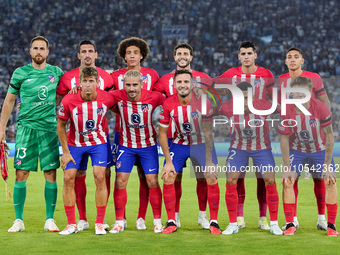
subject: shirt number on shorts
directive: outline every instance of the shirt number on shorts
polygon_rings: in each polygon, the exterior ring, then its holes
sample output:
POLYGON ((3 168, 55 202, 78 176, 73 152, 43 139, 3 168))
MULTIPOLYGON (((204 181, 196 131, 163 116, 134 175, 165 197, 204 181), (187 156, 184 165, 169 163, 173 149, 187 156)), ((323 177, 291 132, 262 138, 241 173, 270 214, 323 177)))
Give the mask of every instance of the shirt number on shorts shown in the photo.
POLYGON ((118 161, 119 159, 124 152, 124 150, 119 150, 119 154, 117 158, 118 161))
POLYGON ((236 153, 236 151, 235 150, 231 150, 230 153, 232 155, 229 155, 228 160, 232 160, 236 153))
POLYGON ((170 152, 171 160, 173 160, 174 154, 174 152, 170 152))
POLYGON ((26 156, 26 152, 27 148, 18 148, 17 151, 17 156, 16 154, 17 158, 21 158, 21 159, 25 157, 26 156), (19 154, 21 154, 20 151, 22 151, 22 155, 19 154))

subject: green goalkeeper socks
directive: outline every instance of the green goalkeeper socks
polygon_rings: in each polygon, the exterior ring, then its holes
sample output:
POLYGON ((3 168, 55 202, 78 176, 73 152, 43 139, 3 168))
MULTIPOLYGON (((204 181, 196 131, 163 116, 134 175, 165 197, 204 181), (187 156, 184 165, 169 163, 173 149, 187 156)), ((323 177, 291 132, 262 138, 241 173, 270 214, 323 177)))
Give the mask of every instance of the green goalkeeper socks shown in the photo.
POLYGON ((23 215, 24 207, 26 196, 26 181, 22 182, 19 182, 15 181, 13 196, 14 207, 15 211, 15 219, 19 219, 23 220, 23 215))
POLYGON ((50 218, 54 219, 54 214, 56 205, 57 197, 57 185, 56 181, 55 183, 47 182, 46 180, 45 185, 45 189, 44 196, 45 194, 46 212, 46 220, 50 218))

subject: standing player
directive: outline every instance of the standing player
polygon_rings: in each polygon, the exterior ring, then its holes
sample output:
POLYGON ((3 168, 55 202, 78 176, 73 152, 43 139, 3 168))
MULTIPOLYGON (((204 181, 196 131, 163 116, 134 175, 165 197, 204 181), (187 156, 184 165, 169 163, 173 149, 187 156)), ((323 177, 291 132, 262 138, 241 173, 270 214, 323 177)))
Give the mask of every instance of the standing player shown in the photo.
MULTIPOLYGON (((272 98, 272 93, 274 86, 274 77, 270 70, 255 65, 255 61, 257 57, 256 46, 251 42, 248 41, 240 43, 239 49, 238 57, 241 63, 241 66, 229 69, 220 76, 216 78, 216 83, 224 83, 231 84, 235 86, 239 83, 245 81, 249 82, 253 88, 253 93, 256 99, 260 99, 272 98)), ((266 218, 267 207, 265 183, 260 173, 256 173, 257 181, 257 197, 259 205, 259 220, 258 227, 264 230, 270 230, 266 218)), ((245 173, 239 177, 237 185, 238 199, 237 219, 239 228, 245 228, 244 214, 243 212, 245 196, 245 190, 244 181, 245 173)))
MULTIPOLYGON (((150 51, 148 44, 145 40, 136 37, 132 37, 124 40, 119 44, 117 52, 120 58, 127 63, 127 67, 118 70, 111 73, 111 77, 113 78, 114 86, 115 90, 124 90, 124 76, 127 71, 132 70, 137 70, 142 74, 143 80, 143 89, 151 91, 159 78, 158 74, 154 69, 141 67, 141 65, 147 58, 150 51)), ((149 190, 145 176, 139 160, 137 158, 136 164, 140 182, 139 195, 139 207, 136 225, 137 229, 142 230, 146 229, 145 220, 149 198, 149 190)), ((112 150, 114 165, 116 160, 118 150, 119 142, 120 119, 120 115, 116 113, 115 135, 112 150)), ((126 218, 124 214, 125 224, 126 228, 126 218)))
MULTIPOLYGON (((191 71, 183 69, 175 71, 174 78, 175 88, 177 93, 165 100, 162 106, 163 111, 160 117, 159 136, 160 144, 164 153, 165 159, 165 163, 162 171, 164 203, 168 214, 168 221, 162 233, 174 233, 177 229, 175 214, 176 198, 176 192, 174 183, 178 172, 182 172, 185 165, 186 160, 190 157, 195 169, 197 165, 202 169, 206 166, 217 165, 217 157, 212 145, 212 135, 211 128, 209 133, 203 133, 203 128, 211 122, 212 118, 213 108, 208 104, 207 110, 208 114, 203 114, 201 100, 197 99, 191 92, 193 84, 193 77, 191 71), (167 138, 168 128, 170 121, 175 129, 173 141, 169 149, 167 138), (203 157, 205 149, 205 142, 207 142, 207 155, 203 157)), ((217 177, 213 176, 207 176, 207 180, 208 200, 210 212, 210 230, 212 234, 222 234, 218 224, 218 212, 220 195, 217 177)), ((199 178, 204 178, 204 176, 199 176, 202 172, 198 173, 199 178)))
POLYGON ((60 231, 53 220, 57 197, 56 168, 60 166, 59 159, 59 144, 56 129, 56 113, 55 109, 56 103, 56 89, 59 81, 63 73, 61 69, 46 63, 46 59, 49 53, 49 42, 44 36, 37 36, 31 40, 30 54, 32 58, 32 63, 16 69, 13 74, 8 92, 5 99, 1 115, 0 132, 0 141, 5 140, 5 129, 17 96, 20 92, 21 102, 21 107, 17 123, 17 131, 15 151, 14 166, 16 170, 16 180, 14 186, 14 191, 13 198, 15 213, 15 220, 13 225, 7 232, 13 232, 24 231, 23 214, 26 195, 26 182, 29 175, 30 171, 37 171, 38 159, 39 157, 41 170, 44 171, 45 185, 46 221, 44 228, 45 231, 55 232, 60 231))
MULTIPOLYGON (((109 73, 104 70, 100 68, 95 66, 95 61, 98 55, 96 45, 92 41, 88 40, 82 40, 78 45, 78 51, 77 56, 80 61, 80 67, 74 69, 66 73, 62 76, 57 90, 57 94, 60 101, 68 92, 76 87, 79 88, 80 86, 80 74, 81 70, 85 67, 94 67, 97 69, 99 77, 99 83, 98 87, 102 90, 108 91, 112 89, 113 81, 109 73)), ((87 220, 86 209, 86 198, 87 190, 85 181, 87 165, 88 161, 88 157, 85 157, 77 172, 75 182, 76 203, 79 213, 79 221, 77 225, 78 232, 89 228, 89 224, 87 220)), ((106 181, 108 192, 108 198, 110 194, 110 177, 111 173, 110 168, 113 164, 112 162, 111 155, 108 155, 106 174, 106 181)), ((107 144, 110 150, 111 150, 109 137, 107 132, 107 144)), ((107 224, 105 228, 110 228, 107 224)), ((106 123, 106 118, 104 120, 106 123)))
MULTIPOLYGON (((174 55, 174 59, 177 65, 177 69, 161 77, 154 87, 154 90, 162 93, 169 97, 172 95, 177 93, 174 84, 174 76, 176 70, 188 70, 192 72, 193 79, 197 81, 203 79, 210 78, 207 74, 193 70, 191 69, 190 64, 193 58, 193 48, 189 44, 185 43, 179 43, 175 48, 173 53, 174 55)), ((198 199, 199 209, 198 223, 202 226, 203 229, 209 229, 210 225, 209 221, 206 216, 207 196, 207 183, 205 178, 197 178, 197 183, 196 190, 198 199)), ((176 222, 177 227, 180 227, 179 211, 180 207, 180 201, 182 193, 182 188, 181 184, 182 176, 182 171, 177 173, 175 182, 176 202, 175 210, 176 222)), ((176 128, 172 126, 170 121, 167 136, 168 138, 169 148, 172 142, 173 136, 176 128)))
MULTIPOLYGON (((289 87, 291 82, 293 78, 300 76, 307 77, 311 79, 313 83, 312 94, 312 99, 318 99, 325 104, 330 111, 330 102, 329 100, 321 78, 318 74, 302 70, 302 66, 304 62, 303 54, 301 49, 295 47, 291 47, 287 52, 285 62, 290 72, 280 75, 279 79, 280 89, 285 87, 289 87)), ((323 230, 327 231, 327 222, 325 218, 325 189, 326 189, 324 181, 320 178, 313 178, 314 184, 314 193, 316 198, 318 209, 318 217, 317 228, 323 230)), ((294 181, 295 202, 294 219, 294 223, 297 229, 299 226, 297 215, 297 211, 298 183, 298 178, 294 181)), ((309 171, 304 174, 309 174, 309 171)), ((279 101, 281 98, 279 95, 279 101)))
MULTIPOLYGON (((233 115, 233 100, 225 102, 219 109, 219 113, 227 116, 232 124, 230 129, 231 137, 231 142, 226 163, 227 171, 227 177, 226 194, 225 196, 230 222, 223 234, 229 235, 238 232, 237 219, 238 196, 237 195, 237 182, 241 172, 245 172, 245 170, 248 165, 249 158, 252 158, 254 165, 260 172, 265 183, 266 193, 266 201, 267 199, 270 215, 270 232, 276 235, 282 235, 282 232, 278 225, 277 217, 278 213, 279 198, 275 181, 275 163, 273 155, 271 151, 271 143, 269 137, 269 126, 266 120, 267 116, 261 116, 250 112, 247 101, 248 98, 247 93, 248 88, 252 88, 251 84, 247 82, 242 82, 237 85, 242 91, 244 95, 244 102, 245 112, 241 115, 233 115)), ((257 99, 253 96, 254 105, 255 109, 265 110, 271 108, 271 103, 264 99, 257 99)))
POLYGON ((63 197, 65 210, 68 220, 68 224, 66 228, 58 234, 63 235, 69 235, 78 231, 75 219, 75 210, 76 194, 74 188, 77 170, 80 170, 80 165, 86 157, 90 156, 92 161, 94 178, 96 185, 96 196, 97 217, 95 227, 95 233, 99 235, 106 234, 105 228, 103 223, 105 214, 108 194, 105 179, 105 174, 107 163, 107 154, 111 152, 107 150, 107 132, 108 128, 105 115, 108 109, 112 108, 115 104, 115 98, 109 93, 102 91, 99 87, 98 71, 93 67, 85 67, 81 69, 80 78, 81 91, 76 94, 69 94, 63 98, 60 108, 58 124, 58 133, 63 152, 61 163, 64 170, 64 178, 63 197), (66 132, 66 124, 70 118, 70 129, 67 137, 66 132))
MULTIPOLYGON (((336 177, 333 171, 335 165, 332 157, 334 141, 331 114, 327 106, 323 103, 313 98, 302 105, 312 114, 308 115, 303 114, 301 110, 294 105, 287 105, 287 114, 281 117, 283 121, 279 127, 279 132, 281 135, 281 150, 285 168, 289 169, 282 178, 284 211, 287 224, 283 235, 294 235, 296 228, 294 224, 295 197, 294 192, 294 183, 304 168, 305 164, 308 163, 310 167, 315 173, 319 174, 319 179, 323 178, 326 186, 325 199, 328 215, 328 219, 327 232, 328 236, 338 236, 335 226, 335 222, 337 211, 337 196, 336 177)), ((299 76, 292 80, 290 86, 307 89, 311 92, 314 84, 312 80, 306 77, 299 76)), ((305 94, 298 92, 292 93, 293 98, 304 98, 305 94)))
POLYGON ((162 195, 158 180, 158 171, 159 165, 157 143, 157 135, 152 123, 152 115, 156 107, 163 103, 165 97, 161 93, 148 91, 142 88, 143 82, 143 75, 137 70, 128 70, 124 76, 124 84, 125 90, 119 90, 112 93, 116 99, 121 117, 121 123, 119 133, 119 145, 116 164, 116 176, 114 194, 114 198, 116 218, 116 223, 110 231, 110 233, 118 233, 123 231, 125 227, 124 218, 127 196, 126 187, 134 162, 138 158, 144 171, 149 191, 150 203, 153 211, 154 219, 154 232, 158 233, 162 231, 161 217, 162 195))

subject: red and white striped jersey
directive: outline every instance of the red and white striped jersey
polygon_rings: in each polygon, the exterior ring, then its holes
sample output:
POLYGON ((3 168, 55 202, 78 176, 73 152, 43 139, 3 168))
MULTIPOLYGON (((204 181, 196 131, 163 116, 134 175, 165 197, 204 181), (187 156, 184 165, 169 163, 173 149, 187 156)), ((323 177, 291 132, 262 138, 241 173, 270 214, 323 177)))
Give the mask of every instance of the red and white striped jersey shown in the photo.
MULTIPOLYGON (((317 99, 318 97, 326 94, 326 91, 323 84, 322 78, 316 73, 311 72, 303 70, 302 74, 300 76, 306 77, 311 79, 313 83, 313 87, 312 91, 311 98, 317 99)), ((279 86, 280 90, 279 95, 279 101, 277 102, 281 103, 281 93, 280 93, 282 88, 290 87, 290 84, 293 79, 294 78, 290 77, 289 72, 279 76, 279 86)), ((287 95, 287 98, 291 98, 290 95, 287 95)))
POLYGON ((108 142, 107 141, 108 125, 105 116, 107 110, 115 106, 116 100, 112 94, 97 88, 97 98, 92 101, 86 101, 82 99, 80 95, 81 91, 79 90, 77 94, 67 94, 62 100, 59 111, 59 119, 66 121, 70 118, 70 127, 67 136, 67 141, 69 145, 79 147, 96 145, 108 142))
POLYGON ((169 127, 171 121, 171 126, 175 128, 173 140, 173 143, 188 145, 200 144, 205 142, 204 138, 203 127, 203 122, 212 120, 213 109, 209 100, 206 101, 206 114, 202 115, 202 107, 204 96, 199 99, 193 96, 192 97, 189 104, 185 106, 181 105, 178 98, 178 94, 175 94, 166 99, 162 105, 163 111, 160 116, 160 125, 163 127, 169 127))
MULTIPOLYGON (((154 84, 158 81, 159 77, 158 73, 154 70, 154 69, 141 67, 140 72, 142 74, 143 78, 143 89, 145 89, 151 91, 153 90, 154 84)), ((112 76, 114 86, 113 90, 123 90, 124 88, 124 76, 127 71, 126 67, 118 70, 111 73, 111 78, 112 76)), ((116 113, 115 128, 115 132, 119 132, 120 128, 120 115, 116 113)))
MULTIPOLYGON (((271 148, 271 144, 269 136, 269 127, 267 119, 268 115, 262 115, 262 116, 251 113, 240 115, 233 115, 233 99, 224 103, 219 109, 219 114, 224 115, 229 119, 230 128, 229 132, 231 135, 231 141, 230 148, 252 151, 267 149, 271 148)), ((255 99, 253 102, 254 108, 260 110, 266 110, 271 107, 272 103, 266 100, 261 100, 255 99)))
POLYGON ((118 108, 121 116, 122 116, 120 130, 118 130, 119 134, 119 141, 120 145, 131 148, 143 148, 152 146, 157 144, 157 135, 152 122, 152 115, 156 107, 162 104, 166 97, 161 93, 149 91, 142 89, 141 92, 141 98, 138 102, 133 102, 129 101, 127 94, 125 90, 121 90, 115 91, 111 93, 117 101, 118 108))
POLYGON ((308 116, 301 113, 297 114, 294 105, 287 105, 287 110, 286 115, 281 116, 283 123, 281 122, 278 128, 279 133, 283 135, 289 135, 290 148, 303 152, 310 153, 325 150, 325 146, 326 138, 322 128, 326 127, 332 124, 332 120, 330 111, 325 104, 320 101, 316 99, 310 99, 310 105, 308 111, 312 114, 308 116), (288 126, 295 126, 293 127, 286 127, 288 126))
MULTIPOLYGON (((80 69, 79 67, 67 72, 62 76, 57 89, 57 94, 61 96, 65 96, 73 87, 81 85, 80 84, 80 69)), ((96 67, 99 76, 98 78, 100 82, 99 86, 101 90, 104 90, 109 91, 113 86, 113 81, 109 73, 108 73, 104 70, 98 67, 96 67)))
MULTIPOLYGON (((154 91, 156 91, 160 92, 164 94, 168 97, 174 94, 177 94, 176 90, 174 86, 174 75, 176 70, 175 70, 170 73, 163 75, 154 86, 154 91)), ((203 77, 203 79, 210 78, 207 74, 193 70, 190 71, 192 71, 193 79, 197 81, 198 82, 200 82, 203 77)))
POLYGON ((242 66, 239 67, 231 68, 218 77, 214 78, 214 81, 219 84, 229 84, 237 86, 241 82, 245 81, 250 83, 253 87, 253 93, 256 99, 267 99, 267 93, 271 99, 272 97, 272 93, 274 86, 275 79, 271 71, 262 67, 258 66, 255 72, 251 74, 245 74, 242 70, 242 66))

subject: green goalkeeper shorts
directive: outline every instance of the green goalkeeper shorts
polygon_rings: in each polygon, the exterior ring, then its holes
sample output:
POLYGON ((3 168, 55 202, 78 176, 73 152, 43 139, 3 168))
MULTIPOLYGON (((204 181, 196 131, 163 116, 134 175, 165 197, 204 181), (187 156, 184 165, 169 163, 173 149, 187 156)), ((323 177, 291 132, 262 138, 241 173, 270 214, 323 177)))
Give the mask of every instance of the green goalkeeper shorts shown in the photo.
POLYGON ((32 171, 37 171, 38 161, 38 157, 40 161, 40 169, 43 171, 55 169, 59 168, 60 164, 59 157, 59 145, 58 136, 56 131, 49 132, 45 131, 37 130, 21 126, 17 126, 15 149, 14 168, 16 169, 32 171))

